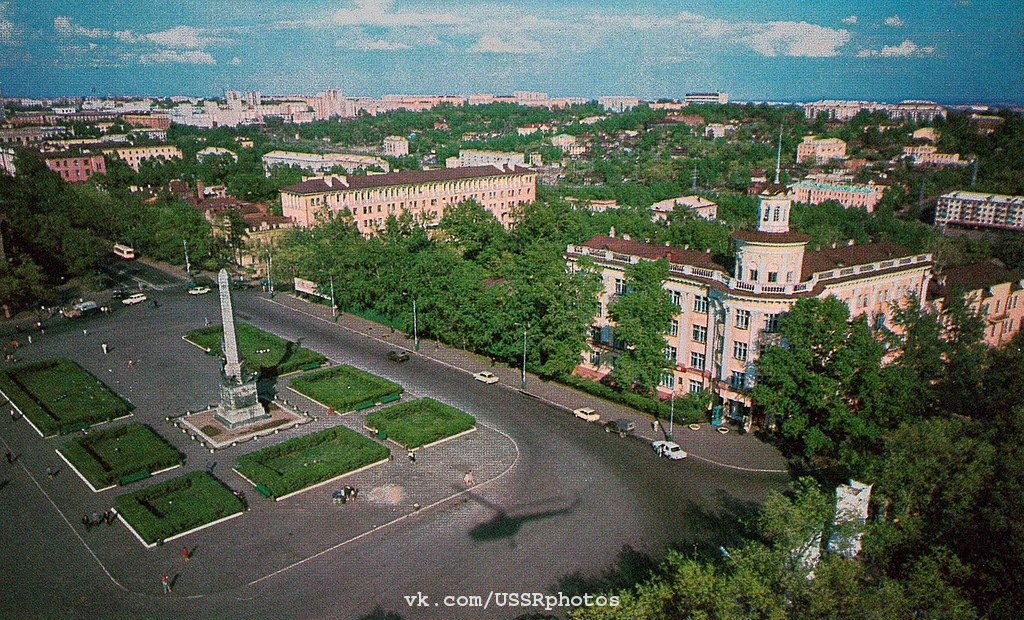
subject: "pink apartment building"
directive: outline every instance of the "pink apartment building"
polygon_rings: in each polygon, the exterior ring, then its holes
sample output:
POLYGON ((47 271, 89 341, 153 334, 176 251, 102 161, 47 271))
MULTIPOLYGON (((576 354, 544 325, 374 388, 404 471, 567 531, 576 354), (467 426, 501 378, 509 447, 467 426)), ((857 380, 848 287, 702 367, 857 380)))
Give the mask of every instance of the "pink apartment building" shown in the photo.
POLYGON ((847 145, 845 141, 837 138, 818 139, 814 136, 806 136, 798 146, 797 163, 810 163, 816 165, 821 165, 837 159, 845 159, 847 155, 847 145))
POLYGON ((802 180, 790 186, 791 195, 794 202, 804 203, 814 205, 829 201, 837 201, 846 208, 862 208, 872 213, 884 194, 885 186, 872 184, 823 183, 810 180, 802 180))
POLYGON ((514 209, 536 200, 536 172, 528 168, 491 165, 432 170, 399 172, 365 176, 333 176, 313 178, 281 190, 283 215, 292 218, 298 226, 308 227, 346 210, 352 214, 361 233, 369 237, 381 230, 389 216, 409 212, 418 221, 437 224, 447 207, 472 199, 480 203, 507 227, 511 225, 514 209))
POLYGON ((735 265, 731 271, 707 253, 599 235, 580 245, 567 247, 566 259, 573 270, 581 258, 588 257, 601 268, 604 286, 589 345, 577 373, 596 379, 609 373, 618 350, 607 305, 626 290, 626 268, 642 260, 668 259, 671 275, 664 285, 679 310, 666 335, 666 355, 676 366, 664 377, 658 393, 663 397, 712 388, 728 402, 731 415, 741 415, 751 403, 747 391, 754 384, 756 360, 762 347, 775 340, 780 316, 802 298, 835 296, 846 303, 855 317, 866 313, 873 326, 882 327, 890 322, 891 304, 915 294, 922 299, 931 275, 932 255, 918 254, 890 242, 850 245, 814 251, 808 250, 809 236, 788 230, 791 199, 779 185, 769 186, 760 196, 758 230, 734 233, 735 265))
POLYGON ((79 183, 88 181, 94 174, 106 174, 106 168, 104 156, 97 154, 71 154, 66 153, 49 155, 44 159, 48 168, 58 173, 64 181, 71 183, 79 183))
POLYGON ((985 342, 991 346, 1000 346, 1011 340, 1021 329, 1024 318, 1024 274, 1016 273, 992 262, 980 262, 949 269, 936 274, 928 289, 928 300, 934 309, 941 310, 948 295, 957 291, 967 297, 973 310, 985 319, 985 342))
POLYGON ((122 160, 135 171, 138 172, 142 161, 152 159, 165 160, 182 158, 182 154, 180 150, 177 146, 166 144, 161 145, 141 146, 129 146, 106 149, 103 150, 104 154, 115 155, 122 160))

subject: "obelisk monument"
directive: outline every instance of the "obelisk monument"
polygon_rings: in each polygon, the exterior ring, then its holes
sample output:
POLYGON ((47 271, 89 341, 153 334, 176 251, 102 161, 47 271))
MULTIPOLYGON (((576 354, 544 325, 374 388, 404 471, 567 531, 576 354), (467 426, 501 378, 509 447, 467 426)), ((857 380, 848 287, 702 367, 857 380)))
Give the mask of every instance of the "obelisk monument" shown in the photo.
POLYGON ((246 377, 240 357, 230 292, 230 280, 226 270, 222 268, 218 277, 219 293, 224 339, 222 349, 224 357, 221 390, 221 399, 214 418, 229 429, 232 429, 271 417, 258 400, 255 377, 246 377))

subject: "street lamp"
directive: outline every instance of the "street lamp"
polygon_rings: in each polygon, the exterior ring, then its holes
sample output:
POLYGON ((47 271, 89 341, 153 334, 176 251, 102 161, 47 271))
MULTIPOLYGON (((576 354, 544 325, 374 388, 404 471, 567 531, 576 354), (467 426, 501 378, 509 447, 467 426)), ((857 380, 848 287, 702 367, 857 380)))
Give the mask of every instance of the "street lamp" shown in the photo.
MULTIPOLYGON (((412 299, 413 314, 414 324, 414 350, 419 352, 418 324, 417 305, 416 299, 414 296, 412 299)), ((408 293, 404 292, 402 294, 403 297, 408 296, 408 293)))
POLYGON ((188 246, 187 239, 183 239, 184 254, 185 260, 185 264, 187 276, 191 279, 191 268, 189 256, 188 251, 188 246))
POLYGON ((674 404, 676 392, 676 387, 674 379, 672 389, 670 405, 670 415, 669 426, 666 436, 666 441, 672 441, 673 439, 674 408, 674 404))
POLYGON ((274 289, 272 277, 272 254, 268 245, 267 251, 267 255, 268 259, 267 264, 267 272, 268 294, 268 298, 273 298, 274 294, 274 289))
POLYGON ((331 292, 331 296, 332 316, 334 321, 337 322, 339 317, 337 308, 334 283, 333 278, 333 274, 330 277, 331 292))
POLYGON ((515 325, 524 327, 523 338, 523 350, 522 373, 522 380, 521 384, 524 391, 527 387, 527 373, 526 369, 527 353, 527 334, 530 324, 522 324, 517 322, 515 325))

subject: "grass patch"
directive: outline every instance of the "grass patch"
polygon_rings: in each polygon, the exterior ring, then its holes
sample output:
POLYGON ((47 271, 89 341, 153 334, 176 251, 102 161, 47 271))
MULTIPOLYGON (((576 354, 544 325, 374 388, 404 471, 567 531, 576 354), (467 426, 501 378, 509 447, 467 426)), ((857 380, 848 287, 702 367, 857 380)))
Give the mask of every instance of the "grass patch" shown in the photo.
MULTIPOLYGON (((310 364, 322 364, 327 361, 324 356, 246 323, 240 321, 236 326, 240 354, 248 370, 280 375, 296 371, 310 364)), ((219 356, 222 352, 223 328, 221 324, 190 331, 185 337, 191 342, 209 350, 211 355, 219 356)))
POLYGON ((343 365, 306 374, 293 380, 290 385, 295 390, 340 412, 350 411, 361 403, 378 401, 388 395, 402 392, 403 388, 397 384, 362 370, 346 365, 343 365))
POLYGON ((71 432, 129 414, 133 407, 115 393, 101 381, 74 362, 63 357, 24 365, 0 372, 0 388, 5 393, 45 436, 71 432))
POLYGON ((116 498, 116 505, 120 514, 149 545, 245 510, 245 503, 219 480, 205 472, 193 472, 116 498))
POLYGON ((117 484, 121 478, 142 472, 151 473, 184 463, 183 456, 167 442, 147 426, 140 423, 135 423, 92 433, 69 442, 61 448, 61 452, 95 488, 102 488, 117 484))
POLYGON ((420 447, 474 428, 476 422, 474 417, 460 410, 429 398, 423 398, 377 411, 367 417, 367 426, 386 433, 389 438, 409 449, 420 447))
POLYGON ((269 489, 272 497, 278 498, 387 458, 391 450, 342 425, 313 434, 289 440, 277 445, 244 455, 238 459, 236 469, 256 485, 262 485, 269 489))

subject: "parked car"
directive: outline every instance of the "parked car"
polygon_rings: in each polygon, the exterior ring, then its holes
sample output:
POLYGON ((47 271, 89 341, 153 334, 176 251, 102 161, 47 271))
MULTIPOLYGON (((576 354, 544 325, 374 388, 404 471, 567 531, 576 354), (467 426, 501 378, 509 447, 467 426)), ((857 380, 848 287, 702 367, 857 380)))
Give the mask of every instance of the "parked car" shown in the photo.
POLYGON ((211 292, 211 288, 204 286, 197 286, 188 290, 189 295, 202 295, 211 292))
POLYGON ((498 377, 492 373, 488 371, 482 371, 476 373, 473 375, 475 380, 488 384, 493 384, 499 381, 498 377))
POLYGON ((604 428, 606 432, 610 433, 614 432, 619 434, 622 438, 632 434, 635 432, 635 424, 632 420, 626 419, 618 419, 606 423, 604 428))
POLYGON ((409 357, 408 353, 403 351, 401 352, 392 350, 387 355, 387 359, 390 361, 400 363, 408 361, 409 357))
POLYGON ((661 440, 652 442, 652 447, 659 457, 666 457, 672 460, 680 460, 685 458, 689 455, 676 443, 671 441, 661 440))
POLYGON ((582 407, 574 410, 574 416, 589 422, 595 422, 600 419, 600 415, 593 408, 587 407, 582 407))
POLYGON ((122 304, 127 305, 133 305, 145 302, 148 298, 145 294, 141 293, 136 293, 122 299, 122 304))

